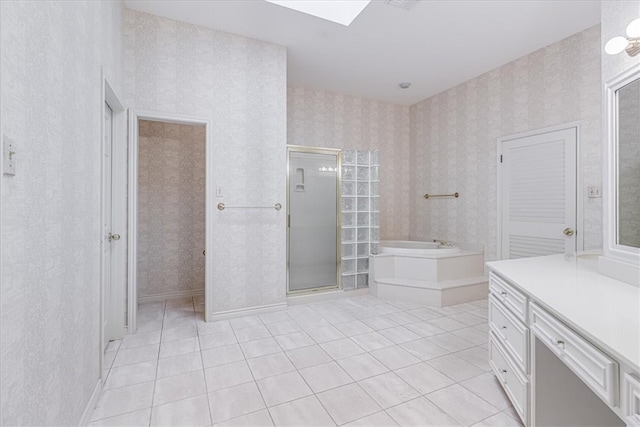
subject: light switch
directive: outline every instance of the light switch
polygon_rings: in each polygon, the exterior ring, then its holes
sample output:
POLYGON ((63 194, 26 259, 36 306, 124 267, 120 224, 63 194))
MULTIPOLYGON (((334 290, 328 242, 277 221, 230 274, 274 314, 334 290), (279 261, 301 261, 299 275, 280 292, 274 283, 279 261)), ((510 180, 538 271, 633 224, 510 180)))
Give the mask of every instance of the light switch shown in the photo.
POLYGON ((10 138, 5 134, 3 137, 3 171, 4 175, 10 175, 12 176, 16 174, 16 145, 14 140, 10 138))
POLYGON ((600 198, 602 197, 601 192, 601 188, 598 186, 588 186, 588 197, 591 198, 600 198))

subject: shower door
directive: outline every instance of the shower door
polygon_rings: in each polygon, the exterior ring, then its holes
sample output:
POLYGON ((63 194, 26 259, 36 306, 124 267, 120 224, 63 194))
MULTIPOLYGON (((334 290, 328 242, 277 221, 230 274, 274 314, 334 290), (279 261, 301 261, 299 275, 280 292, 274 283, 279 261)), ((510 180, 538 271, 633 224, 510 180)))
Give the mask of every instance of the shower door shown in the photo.
POLYGON ((288 166, 287 180, 288 192, 288 233, 287 292, 291 294, 339 288, 339 264, 340 256, 338 243, 340 228, 339 214, 340 182, 340 150, 288 146, 287 150, 288 166))

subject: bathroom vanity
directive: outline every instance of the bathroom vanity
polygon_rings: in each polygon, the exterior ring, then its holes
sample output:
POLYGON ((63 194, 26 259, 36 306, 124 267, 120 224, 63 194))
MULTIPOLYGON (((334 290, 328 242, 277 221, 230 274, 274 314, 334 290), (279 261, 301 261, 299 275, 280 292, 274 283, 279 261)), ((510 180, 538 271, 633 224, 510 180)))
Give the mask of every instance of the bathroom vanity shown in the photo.
POLYGON ((525 425, 530 426, 640 426, 640 287, 598 274, 598 257, 594 255, 573 256, 552 255, 543 257, 491 262, 487 264, 490 271, 489 321, 490 329, 489 347, 490 365, 525 425))

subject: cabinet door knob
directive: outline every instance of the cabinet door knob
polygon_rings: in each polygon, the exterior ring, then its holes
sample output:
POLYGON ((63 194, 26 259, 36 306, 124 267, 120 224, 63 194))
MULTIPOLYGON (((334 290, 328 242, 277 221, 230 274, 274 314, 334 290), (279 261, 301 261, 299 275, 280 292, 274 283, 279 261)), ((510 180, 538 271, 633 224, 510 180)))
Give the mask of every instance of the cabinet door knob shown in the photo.
POLYGON ((109 233, 108 238, 109 241, 116 241, 120 240, 121 236, 118 234, 113 234, 109 233))
POLYGON ((567 236, 573 236, 575 232, 573 229, 569 228, 566 228, 563 230, 563 234, 567 236))
POLYGON ((564 340, 556 339, 556 343, 558 346, 559 347, 564 350, 565 348, 565 342, 564 340))

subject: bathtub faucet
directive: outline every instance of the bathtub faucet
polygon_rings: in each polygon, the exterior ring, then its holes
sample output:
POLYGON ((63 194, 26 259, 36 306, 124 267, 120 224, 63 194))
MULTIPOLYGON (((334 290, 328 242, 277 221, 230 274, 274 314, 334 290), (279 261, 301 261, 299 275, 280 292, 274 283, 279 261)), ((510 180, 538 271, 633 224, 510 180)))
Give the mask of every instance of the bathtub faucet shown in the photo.
POLYGON ((444 240, 434 239, 433 240, 434 242, 441 243, 439 244, 443 247, 449 247, 454 246, 449 242, 444 240))

